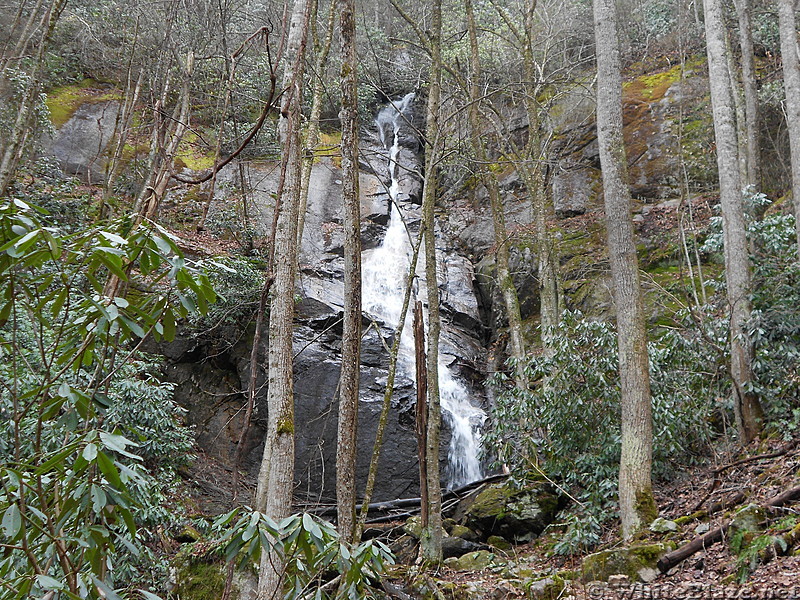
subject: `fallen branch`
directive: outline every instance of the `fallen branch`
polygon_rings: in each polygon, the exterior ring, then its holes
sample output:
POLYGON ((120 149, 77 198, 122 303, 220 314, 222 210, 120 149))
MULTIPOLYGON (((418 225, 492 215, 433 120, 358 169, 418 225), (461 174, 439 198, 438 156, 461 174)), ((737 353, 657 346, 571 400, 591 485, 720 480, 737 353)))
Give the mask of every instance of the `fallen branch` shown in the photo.
MULTIPOLYGON (((416 509, 420 508, 421 498, 407 498, 371 503, 368 508, 369 513, 388 513, 393 510, 406 509, 416 509)), ((508 474, 495 474, 443 493, 443 500, 459 500, 469 493, 486 484, 497 482, 508 478, 508 474)), ((331 505, 308 510, 308 511, 319 516, 332 516, 336 514, 336 507, 331 505)), ((384 522, 388 516, 398 518, 410 516, 415 511, 405 511, 400 515, 385 515, 366 522, 369 523, 384 522)))
POLYGON ((739 465, 758 460, 764 460, 779 457, 786 454, 796 447, 800 440, 796 439, 788 443, 780 449, 772 453, 757 455, 744 458, 722 466, 713 471, 714 475, 718 475, 726 470, 739 465))
MULTIPOLYGON (((722 525, 693 540, 674 551, 666 554, 658 561, 657 566, 662 573, 665 573, 690 556, 701 550, 722 540, 730 525, 730 520, 725 520, 722 525)), ((773 498, 763 505, 764 508, 777 507, 794 501, 800 498, 800 485, 784 492, 773 498)))

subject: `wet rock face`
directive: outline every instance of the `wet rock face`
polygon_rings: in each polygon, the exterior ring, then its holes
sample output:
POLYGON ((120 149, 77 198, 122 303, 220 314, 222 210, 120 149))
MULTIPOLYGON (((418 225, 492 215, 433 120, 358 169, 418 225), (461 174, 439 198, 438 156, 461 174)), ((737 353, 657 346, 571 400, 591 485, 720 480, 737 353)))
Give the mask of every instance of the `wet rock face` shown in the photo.
MULTIPOLYGON (((341 170, 324 157, 313 168, 300 253, 294 343, 295 451, 295 496, 310 503, 335 500, 338 386, 340 372, 344 269, 341 209, 341 170)), ((241 428, 250 373, 252 326, 235 343, 219 352, 209 340, 201 343, 177 342, 162 351, 170 357, 168 377, 177 384, 176 397, 189 411, 189 421, 196 426, 201 449, 232 469, 241 428)), ((483 359, 480 318, 474 290, 474 274, 469 260, 447 251, 447 244, 441 242, 440 285, 444 306, 442 338, 443 361, 458 365, 460 373, 473 382, 480 376, 483 359)), ((415 426, 416 395, 410 373, 397 372, 373 500, 379 501, 420 495, 415 426)), ((395 323, 374 322, 366 313, 363 322, 356 487, 359 495, 363 493, 384 397, 389 361, 386 346, 391 346, 395 323)), ((371 170, 360 175, 362 227, 362 243, 365 254, 382 242, 389 215, 387 153, 374 130, 361 157, 371 170)), ((262 455, 267 419, 265 366, 268 354, 265 334, 258 351, 257 394, 253 425, 245 443, 242 466, 250 483, 256 479, 262 455)), ((249 164, 246 174, 252 197, 253 218, 259 234, 266 234, 270 230, 278 175, 274 165, 249 164)), ((419 206, 413 203, 422 190, 419 175, 420 158, 412 151, 418 144, 403 127, 399 163, 408 180, 401 182, 400 201, 410 232, 418 233, 419 206)), ((440 468, 445 474, 450 434, 446 417, 443 422, 440 468)), ((237 170, 228 169, 221 175, 234 184, 237 170)), ((218 202, 211 209, 220 211, 224 203, 218 202)))
POLYGON ((96 184, 103 177, 105 165, 104 152, 114 132, 115 124, 120 107, 117 101, 106 101, 108 102, 84 103, 75 113, 56 133, 50 149, 65 173, 80 176, 96 184))

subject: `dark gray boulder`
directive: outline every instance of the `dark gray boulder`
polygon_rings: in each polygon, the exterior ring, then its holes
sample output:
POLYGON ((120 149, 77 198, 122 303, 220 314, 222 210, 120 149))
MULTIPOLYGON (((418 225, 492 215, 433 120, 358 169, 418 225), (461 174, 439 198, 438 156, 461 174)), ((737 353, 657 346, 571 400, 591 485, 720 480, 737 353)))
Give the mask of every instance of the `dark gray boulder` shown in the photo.
POLYGON ((65 173, 79 176, 91 182, 97 183, 103 177, 106 160, 104 154, 107 146, 113 135, 120 106, 117 101, 105 101, 101 102, 91 102, 82 104, 73 115, 57 132, 53 139, 50 150, 65 173))

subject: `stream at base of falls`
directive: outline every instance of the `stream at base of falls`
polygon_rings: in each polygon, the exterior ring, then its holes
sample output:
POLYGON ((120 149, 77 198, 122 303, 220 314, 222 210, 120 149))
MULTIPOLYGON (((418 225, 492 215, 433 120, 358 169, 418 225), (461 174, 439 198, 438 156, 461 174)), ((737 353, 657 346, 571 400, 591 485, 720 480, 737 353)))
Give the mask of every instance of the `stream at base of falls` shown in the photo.
MULTIPOLYGON (((376 119, 379 136, 385 150, 389 151, 388 166, 391 177, 390 197, 391 216, 382 244, 376 249, 364 252, 362 283, 363 310, 393 329, 399 323, 412 253, 412 244, 399 208, 399 177, 400 129, 406 121, 415 95, 411 93, 383 108, 376 119)), ((440 398, 443 413, 452 430, 448 459, 446 482, 447 488, 455 488, 481 478, 480 449, 480 429, 486 417, 482 409, 472 404, 469 391, 465 383, 455 376, 450 367, 444 364, 440 356, 438 363, 440 398)), ((413 380, 415 371, 415 357, 411 313, 409 308, 400 344, 398 363, 399 370, 413 380)), ((424 259, 420 255, 411 302, 419 300, 426 305, 426 289, 424 259)))

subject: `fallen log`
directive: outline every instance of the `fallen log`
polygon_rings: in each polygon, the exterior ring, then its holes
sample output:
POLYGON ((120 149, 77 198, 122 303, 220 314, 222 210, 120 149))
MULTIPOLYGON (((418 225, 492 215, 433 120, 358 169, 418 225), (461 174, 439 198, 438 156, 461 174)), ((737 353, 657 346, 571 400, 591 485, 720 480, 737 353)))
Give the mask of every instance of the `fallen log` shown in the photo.
MULTIPOLYGON (((664 574, 687 558, 699 551, 722 540, 730 525, 730 520, 725 520, 722 525, 691 541, 672 552, 666 554, 658 560, 657 567, 664 574)), ((781 506, 794 501, 800 499, 800 486, 788 490, 771 499, 762 508, 776 507, 781 506)))
POLYGON ((682 546, 676 550, 666 554, 658 560, 657 567, 663 573, 665 573, 678 564, 690 556, 701 550, 722 540, 730 524, 729 520, 718 527, 682 546))
MULTIPOLYGON (((420 507, 421 499, 417 498, 403 498, 394 500, 371 503, 368 508, 368 514, 381 513, 385 516, 377 517, 385 521, 385 517, 391 517, 395 515, 388 515, 389 511, 404 509, 403 515, 396 515, 399 519, 411 509, 420 507)), ((443 501, 459 499, 483 485, 500 481, 508 478, 508 474, 495 474, 448 491, 444 492, 442 497, 443 501)), ((319 516, 334 516, 337 510, 335 505, 328 505, 315 508, 310 508, 306 511, 319 516)), ((373 520, 366 522, 382 522, 373 520)))

